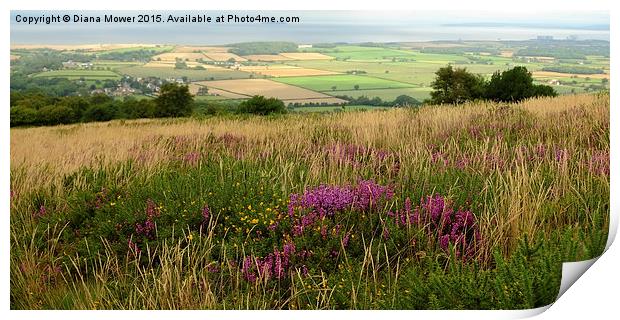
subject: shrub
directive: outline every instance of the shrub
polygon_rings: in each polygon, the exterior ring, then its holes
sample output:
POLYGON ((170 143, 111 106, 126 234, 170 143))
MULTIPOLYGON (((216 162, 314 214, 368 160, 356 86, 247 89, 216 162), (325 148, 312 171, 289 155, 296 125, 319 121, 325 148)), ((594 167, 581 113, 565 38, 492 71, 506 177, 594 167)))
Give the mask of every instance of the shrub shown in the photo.
POLYGON ((276 98, 266 98, 263 96, 255 96, 243 102, 239 105, 238 110, 239 113, 247 113, 261 115, 266 115, 274 113, 286 113, 286 109, 284 103, 280 100, 276 98))

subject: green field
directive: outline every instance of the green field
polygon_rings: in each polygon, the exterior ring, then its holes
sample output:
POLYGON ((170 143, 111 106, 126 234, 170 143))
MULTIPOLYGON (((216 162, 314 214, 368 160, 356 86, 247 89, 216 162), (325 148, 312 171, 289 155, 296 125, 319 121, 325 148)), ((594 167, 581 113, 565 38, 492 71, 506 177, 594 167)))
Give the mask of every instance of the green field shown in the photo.
POLYGON ((237 70, 221 69, 194 70, 188 69, 158 68, 160 67, 131 66, 133 67, 119 68, 119 72, 135 77, 158 77, 163 79, 187 77, 190 81, 215 80, 238 79, 244 79, 249 78, 249 73, 237 70))
POLYGON ((96 69, 108 69, 115 71, 121 68, 125 68, 128 67, 141 65, 141 63, 137 62, 120 61, 108 60, 97 60, 93 62, 93 68, 96 69))
POLYGON ((325 92, 327 91, 331 92, 345 90, 355 90, 355 86, 358 85, 360 90, 369 89, 404 88, 413 87, 413 85, 401 82, 365 76, 349 75, 332 75, 328 76, 317 76, 295 77, 276 78, 272 80, 313 90, 325 92), (332 90, 335 85, 336 90, 332 90))
POLYGON ((66 78, 70 80, 79 80, 83 78, 85 80, 117 80, 122 77, 118 74, 108 70, 53 70, 39 73, 33 76, 35 77, 56 78, 66 78))
POLYGON ((430 97, 431 88, 427 87, 423 87, 421 88, 409 88, 387 89, 354 90, 344 91, 339 91, 331 93, 330 94, 341 96, 348 96, 356 98, 363 96, 370 98, 378 97, 385 101, 392 101, 397 97, 401 95, 407 95, 421 101, 430 97))

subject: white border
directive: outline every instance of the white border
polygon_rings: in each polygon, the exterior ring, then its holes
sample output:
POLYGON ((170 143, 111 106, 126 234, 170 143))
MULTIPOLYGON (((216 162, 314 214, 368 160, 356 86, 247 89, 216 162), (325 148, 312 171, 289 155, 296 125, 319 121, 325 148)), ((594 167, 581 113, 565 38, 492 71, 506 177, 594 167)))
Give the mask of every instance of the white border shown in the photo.
MULTIPOLYGON (((293 317, 304 319, 347 317, 392 317, 434 319, 460 318, 467 319, 484 319, 513 318, 535 315, 547 309, 520 311, 370 311, 362 312, 348 311, 326 312, 313 311, 303 312, 269 311, 258 312, 220 311, 165 311, 156 312, 134 311, 89 312, 85 311, 62 312, 50 311, 31 312, 9 311, 9 227, 9 143, 10 139, 8 98, 9 78, 9 64, 10 10, 42 9, 139 10, 179 10, 183 9, 218 10, 377 10, 391 9, 464 11, 496 14, 521 12, 533 14, 545 12, 593 10, 602 11, 611 10, 611 40, 616 26, 615 19, 618 13, 608 0, 568 0, 542 1, 538 0, 500 1, 479 0, 459 1, 434 0, 414 1, 385 0, 368 2, 349 0, 345 1, 315 0, 304 3, 291 0, 261 0, 259 6, 257 1, 246 0, 212 3, 205 1, 186 1, 181 4, 177 1, 119 1, 115 0, 91 1, 78 0, 56 1, 22 1, 16 2, 2 1, 4 27, 1 31, 5 40, 3 53, 4 59, 1 88, 4 105, 0 123, 3 150, 0 154, 0 175, 2 183, 0 194, 0 211, 5 218, 1 220, 2 260, 0 267, 2 278, 3 311, 7 319, 21 318, 30 319, 45 317, 52 319, 106 319, 110 317, 168 319, 172 317, 193 318, 213 317, 218 318, 253 318, 264 319, 293 317)), ((584 318, 598 315, 607 318, 617 313, 617 299, 619 280, 618 272, 620 264, 618 244, 610 248, 556 303, 539 317, 543 319, 584 318)), ((619 131, 617 126, 611 125, 611 194, 619 194, 619 184, 620 156, 618 150, 619 131)), ((615 236, 620 205, 616 198, 611 198, 612 226, 608 246, 615 236)), ((611 114, 612 124, 617 123, 620 111, 615 110, 618 88, 617 82, 611 80, 611 114)), ((612 40, 612 50, 611 69, 613 74, 618 74, 617 60, 618 44, 612 40)))

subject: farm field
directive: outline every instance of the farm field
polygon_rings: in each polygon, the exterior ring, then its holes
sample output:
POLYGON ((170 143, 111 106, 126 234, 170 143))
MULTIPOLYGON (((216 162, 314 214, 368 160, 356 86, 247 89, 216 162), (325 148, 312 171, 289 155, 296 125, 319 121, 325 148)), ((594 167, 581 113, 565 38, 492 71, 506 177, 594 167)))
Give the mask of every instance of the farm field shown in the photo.
POLYGON ((236 99, 244 96, 248 98, 255 95, 262 95, 266 97, 274 97, 282 100, 286 103, 293 103, 307 101, 317 103, 329 103, 336 104, 344 101, 321 93, 294 86, 289 85, 265 79, 245 79, 241 80, 233 80, 211 81, 197 82, 194 84, 208 87, 210 92, 236 99), (213 92, 212 88, 218 90, 213 92))
MULTIPOLYGON (((149 68, 176 68, 176 61, 166 60, 168 61, 150 61, 142 65, 142 67, 149 68)), ((184 61, 185 65, 189 68, 194 68, 199 66, 206 69, 210 69, 223 70, 223 68, 214 65, 206 64, 194 61, 184 61)))
POLYGON ((157 61, 170 61, 174 62, 178 60, 186 61, 194 61, 202 59, 205 60, 211 60, 202 53, 186 52, 170 52, 168 53, 163 53, 152 57, 152 60, 157 61))
POLYGON ((228 60, 232 59, 235 61, 240 62, 246 61, 248 60, 244 58, 232 53, 222 52, 205 52, 204 54, 209 60, 216 61, 230 61, 228 60))
POLYGON ((280 53, 280 55, 286 58, 287 58, 295 60, 329 60, 334 59, 333 57, 319 53, 314 53, 294 52, 287 52, 283 53, 280 53))
POLYGON ((127 67, 140 65, 140 63, 138 62, 119 61, 113 60, 96 60, 93 64, 93 68, 96 69, 102 68, 105 69, 109 68, 114 71, 118 70, 116 69, 127 67))
POLYGON ((547 78, 570 78, 574 77, 579 78, 602 79, 610 79, 610 75, 606 73, 604 74, 576 74, 564 73, 544 71, 536 71, 532 73, 532 77, 547 78))
POLYGON ((371 77, 366 76, 348 75, 328 75, 326 76, 302 77, 290 77, 273 79, 276 81, 301 87, 323 92, 342 90, 354 90, 356 85, 359 86, 359 90, 370 89, 379 89, 402 88, 413 87, 414 85, 395 81, 371 77))
POLYGON ((432 64, 412 62, 366 62, 344 61, 332 61, 298 61, 284 62, 288 65, 326 70, 343 73, 356 71, 357 72, 362 71, 366 73, 362 75, 419 85, 429 86, 434 77, 434 72, 443 65, 441 64, 432 64))
POLYGON ((157 77, 165 79, 170 78, 177 78, 186 77, 191 81, 231 79, 243 79, 249 77, 249 73, 241 71, 223 68, 202 70, 188 69, 178 69, 162 67, 131 66, 133 67, 128 67, 119 69, 119 72, 135 77, 157 77))
MULTIPOLYGON (((550 85, 562 94, 600 91, 609 88, 609 57, 589 54, 581 58, 563 59, 554 58, 542 61, 513 54, 520 52, 521 44, 511 44, 489 41, 471 41, 462 43, 448 42, 395 43, 370 46, 351 44, 341 44, 330 47, 301 48, 298 52, 282 52, 278 54, 249 54, 241 56, 229 52, 235 50, 234 46, 216 46, 162 45, 145 47, 127 46, 106 46, 107 51, 92 51, 94 69, 138 78, 157 77, 164 79, 184 79, 188 82, 264 78, 334 96, 338 95, 378 97, 385 101, 402 93, 422 101, 429 98, 430 87, 438 69, 449 64, 483 76, 489 79, 494 72, 507 70, 519 66, 525 66, 534 76, 536 83, 550 85), (603 70, 605 74, 579 75, 542 71, 546 67, 589 68, 603 70), (128 52, 127 56, 115 56, 118 60, 105 60, 111 57, 102 55, 111 52, 128 52), (155 50, 159 54, 139 53, 139 49, 155 50), (188 68, 178 70, 176 64, 180 59, 188 68), (471 52, 461 48, 471 48, 471 52)), ((244 94, 220 92, 219 98, 243 99, 244 94)), ((11 55, 29 55, 25 49, 15 49, 11 55)), ((89 46, 94 50, 100 47, 89 46)))
POLYGON ((397 97, 401 95, 407 95, 421 101, 430 97, 431 88, 425 87, 416 87, 412 88, 383 89, 350 90, 330 92, 330 94, 340 96, 348 96, 352 97, 357 98, 361 96, 365 96, 370 98, 377 97, 381 98, 384 101, 392 101, 397 97))
POLYGON ((298 67, 277 65, 271 66, 243 66, 239 67, 239 70, 250 72, 255 74, 264 75, 272 77, 279 77, 302 76, 314 76, 331 75, 338 74, 338 72, 323 70, 307 68, 302 68, 298 67))
POLYGON ((54 70, 36 74, 34 77, 51 78, 66 78, 72 80, 77 80, 81 79, 90 80, 116 80, 121 78, 121 76, 114 72, 106 70, 54 70))
MULTIPOLYGON (((10 130, 10 305, 13 310, 30 309, 232 309, 527 309, 545 306, 556 300, 562 277, 562 262, 588 260, 601 254, 607 241, 610 201, 610 105, 609 94, 597 93, 534 99, 512 104, 487 102, 355 112, 310 113, 296 112, 270 117, 248 115, 111 121, 10 130)), ((250 94, 262 87, 275 93, 289 85, 264 79, 204 82, 250 94)))
POLYGON ((293 60, 295 59, 288 58, 281 55, 263 54, 259 55, 246 55, 242 57, 246 59, 249 61, 262 61, 267 62, 284 61, 293 60))

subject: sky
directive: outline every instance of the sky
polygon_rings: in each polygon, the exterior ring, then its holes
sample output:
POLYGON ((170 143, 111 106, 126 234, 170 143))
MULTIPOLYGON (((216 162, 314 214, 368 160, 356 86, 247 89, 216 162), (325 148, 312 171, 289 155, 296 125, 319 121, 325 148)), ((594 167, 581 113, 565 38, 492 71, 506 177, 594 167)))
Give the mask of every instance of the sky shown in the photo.
POLYGON ((320 42, 382 42, 448 40, 524 40, 534 38, 539 35, 550 35, 561 39, 573 35, 580 39, 609 40, 609 11, 597 10, 596 6, 588 10, 569 10, 570 6, 559 11, 549 9, 528 12, 490 7, 483 10, 457 10, 452 7, 448 10, 413 9, 392 11, 367 10, 363 11, 250 11, 226 10, 208 11, 204 10, 182 11, 109 11, 67 11, 57 10, 11 11, 11 44, 132 43, 223 44, 250 41, 286 41, 315 43, 320 42), (73 22, 74 15, 102 17, 107 14, 120 15, 136 15, 140 13, 182 16, 186 14, 216 16, 221 14, 282 16, 299 16, 301 23, 229 23, 219 24, 195 23, 124 23, 87 23, 73 22), (72 21, 47 24, 29 24, 16 21, 18 16, 24 17, 61 16, 69 14, 72 21))

